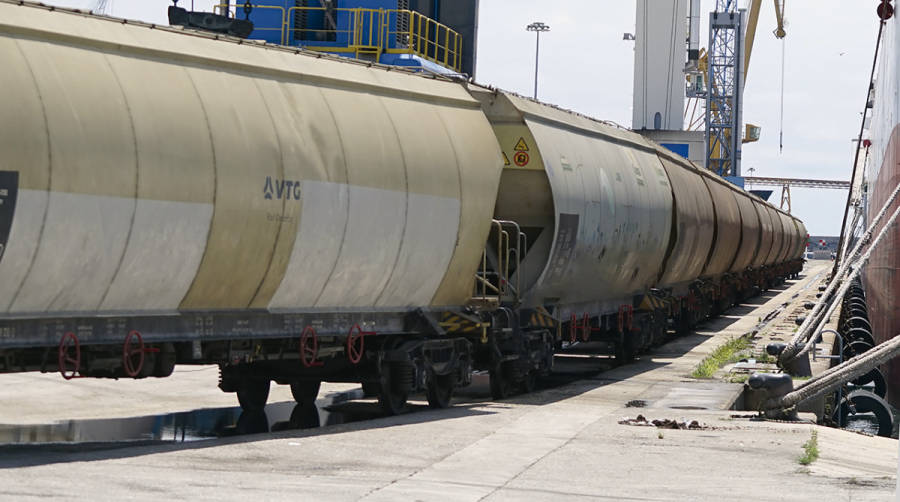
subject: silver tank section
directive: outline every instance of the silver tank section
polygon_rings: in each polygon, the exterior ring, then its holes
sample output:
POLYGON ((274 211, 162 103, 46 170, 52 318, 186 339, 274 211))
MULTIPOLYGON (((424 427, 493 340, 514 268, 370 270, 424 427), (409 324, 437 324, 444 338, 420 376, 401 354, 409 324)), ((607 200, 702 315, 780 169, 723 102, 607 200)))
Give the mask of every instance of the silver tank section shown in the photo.
POLYGON ((706 277, 717 277, 730 271, 736 259, 740 246, 744 229, 741 219, 741 214, 738 199, 743 196, 734 185, 711 173, 704 173, 704 181, 713 199, 715 211, 715 239, 708 263, 702 275, 706 277))
POLYGON ((758 214, 755 208, 753 200, 744 193, 735 192, 735 199, 738 205, 740 211, 741 221, 740 244, 738 248, 737 254, 729 272, 734 273, 738 273, 742 272, 750 267, 756 258, 761 243, 762 233, 761 222, 758 214))
POLYGON ((677 158, 664 152, 660 152, 660 158, 670 179, 675 200, 675 231, 671 250, 666 260, 663 273, 659 281, 660 287, 671 288, 677 294, 683 294, 689 284, 701 276, 707 264, 713 244, 714 234, 716 230, 716 217, 712 197, 699 170, 685 160, 677 158))
POLYGON ((613 312, 623 303, 631 304, 632 295, 640 294, 656 284, 668 249, 672 224, 672 188, 654 147, 638 134, 509 94, 484 90, 473 92, 482 102, 508 163, 502 177, 495 218, 519 222, 528 236, 530 247, 521 266, 523 298, 527 305, 559 305, 561 319, 575 314, 613 312))
POLYGON ((769 264, 767 260, 773 246, 774 238, 774 229, 771 215, 767 209, 767 204, 759 198, 751 195, 752 201, 760 222, 761 232, 760 244, 751 264, 752 267, 757 269, 769 264))

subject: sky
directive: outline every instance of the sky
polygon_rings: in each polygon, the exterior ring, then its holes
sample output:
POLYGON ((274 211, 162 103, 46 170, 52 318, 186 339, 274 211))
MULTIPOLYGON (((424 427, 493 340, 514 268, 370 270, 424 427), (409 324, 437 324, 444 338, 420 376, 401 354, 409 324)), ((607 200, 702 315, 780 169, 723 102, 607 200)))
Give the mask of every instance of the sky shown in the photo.
MULTIPOLYGON (((756 176, 849 180, 855 139, 858 135, 878 26, 874 1, 824 0, 786 3, 786 15, 783 151, 779 151, 782 45, 772 33, 776 25, 773 2, 764 0, 744 97, 744 121, 763 127, 761 141, 743 147, 743 168, 746 176, 752 167, 756 176)), ((635 0, 480 0, 477 81, 530 96, 533 92, 535 35, 525 31, 525 26, 537 20, 550 25, 551 31, 542 35, 539 93, 540 100, 630 127, 633 89, 634 43, 623 39, 623 33, 635 31, 635 0)), ((792 193, 792 213, 804 221, 811 235, 839 235, 847 191, 793 188, 792 193)), ((165 24, 167 0, 107 0, 110 15, 165 24)), ((55 5, 85 8, 95 7, 99 0, 44 0, 55 5)), ((716 6, 714 0, 703 0, 701 36, 706 46, 708 13, 716 6)), ((216 0, 194 0, 196 10, 211 10, 216 0)), ((778 206, 782 189, 768 186, 776 190, 770 200, 778 206)), ((180 6, 190 6, 191 0, 181 0, 180 6)))

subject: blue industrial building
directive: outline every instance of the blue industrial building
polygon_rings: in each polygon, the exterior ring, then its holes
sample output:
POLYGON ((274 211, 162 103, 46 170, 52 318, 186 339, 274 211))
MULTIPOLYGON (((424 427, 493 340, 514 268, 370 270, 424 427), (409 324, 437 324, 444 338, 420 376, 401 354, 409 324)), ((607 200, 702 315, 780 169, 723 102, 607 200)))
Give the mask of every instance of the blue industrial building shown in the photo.
POLYGON ((478 0, 251 0, 244 2, 239 0, 226 2, 228 14, 238 19, 246 19, 254 23, 250 38, 264 40, 270 43, 301 47, 384 64, 418 68, 441 73, 461 73, 474 76, 478 0))

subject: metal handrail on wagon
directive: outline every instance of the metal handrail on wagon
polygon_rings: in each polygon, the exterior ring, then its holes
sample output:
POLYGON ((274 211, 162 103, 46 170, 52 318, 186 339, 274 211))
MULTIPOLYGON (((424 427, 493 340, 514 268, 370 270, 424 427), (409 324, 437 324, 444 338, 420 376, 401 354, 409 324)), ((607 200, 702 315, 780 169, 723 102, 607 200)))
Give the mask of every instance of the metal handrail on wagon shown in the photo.
POLYGON ((516 222, 504 220, 492 220, 492 230, 496 230, 497 235, 496 240, 497 263, 495 272, 488 272, 487 249, 483 252, 481 268, 476 275, 477 282, 476 288, 480 287, 480 299, 487 299, 488 289, 499 297, 512 296, 514 300, 518 300, 521 286, 521 257, 527 249, 527 237, 516 222), (515 280, 510 280, 510 265, 515 260, 515 280), (514 240, 515 247, 510 245, 511 239, 510 232, 504 229, 509 227, 515 234, 514 240), (489 276, 496 276, 497 284, 495 285, 490 281, 489 276))

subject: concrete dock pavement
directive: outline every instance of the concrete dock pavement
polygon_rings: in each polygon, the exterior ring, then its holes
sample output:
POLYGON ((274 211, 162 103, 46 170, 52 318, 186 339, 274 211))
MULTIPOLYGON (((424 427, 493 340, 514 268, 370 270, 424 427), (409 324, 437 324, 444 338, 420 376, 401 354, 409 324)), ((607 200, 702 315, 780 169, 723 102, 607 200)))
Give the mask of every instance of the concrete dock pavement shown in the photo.
MULTIPOLYGON (((805 284, 802 278, 769 293, 630 364, 563 385, 499 402, 467 397, 448 410, 429 410, 419 401, 414 413, 300 431, 288 431, 184 443, 70 446, 0 446, 0 498, 19 500, 44 499, 157 500, 492 500, 889 500, 893 495, 897 465, 897 441, 809 425, 749 420, 749 413, 725 410, 741 385, 690 379, 692 369, 725 340, 751 331, 765 315, 789 300, 805 284), (623 425, 618 422, 641 415, 649 419, 695 420, 704 428, 689 430, 623 425), (814 429, 818 435, 819 459, 806 467, 797 462, 814 429)), ((13 389, 7 376, 0 377, 6 407, 0 411, 0 423, 15 419, 17 406, 31 423, 68 418, 81 406, 92 409, 79 417, 121 415, 138 400, 111 382, 73 392, 69 398, 36 375, 17 375, 13 389), (54 392, 55 407, 42 402, 41 392, 54 392)), ((132 415, 152 412, 154 400, 167 411, 233 403, 233 396, 222 394, 206 381, 214 379, 214 372, 180 372, 167 382, 169 393, 148 394, 132 415)), ((373 402, 358 402, 351 406, 374 407, 373 402)))

